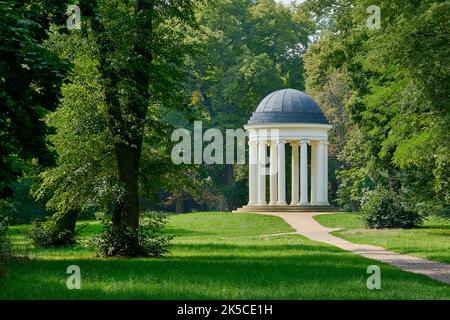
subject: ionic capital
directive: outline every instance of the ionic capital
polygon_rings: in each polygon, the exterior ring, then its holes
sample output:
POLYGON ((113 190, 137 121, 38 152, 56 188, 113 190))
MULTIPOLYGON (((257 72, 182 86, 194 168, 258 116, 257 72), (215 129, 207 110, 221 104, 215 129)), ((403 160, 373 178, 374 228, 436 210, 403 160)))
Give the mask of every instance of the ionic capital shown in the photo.
POLYGON ((310 141, 308 140, 300 140, 300 145, 309 144, 310 144, 310 141))

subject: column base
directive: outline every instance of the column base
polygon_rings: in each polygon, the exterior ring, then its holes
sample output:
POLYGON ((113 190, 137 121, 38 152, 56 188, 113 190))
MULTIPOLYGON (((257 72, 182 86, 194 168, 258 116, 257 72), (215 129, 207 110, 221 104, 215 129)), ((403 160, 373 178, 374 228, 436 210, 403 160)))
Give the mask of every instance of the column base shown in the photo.
POLYGON ((287 212, 285 213, 294 212, 292 213, 299 212, 341 212, 344 211, 336 207, 319 205, 320 206, 292 206, 288 205, 274 206, 267 205, 265 206, 245 206, 232 212, 245 212, 249 213, 270 212, 287 212))
POLYGON ((285 202, 277 202, 277 206, 287 206, 287 203, 285 202))
POLYGON ((300 204, 300 202, 298 201, 294 202, 292 202, 291 201, 290 206, 299 206, 300 204))
POLYGON ((277 202, 269 202, 269 206, 276 206, 277 204, 277 202))
POLYGON ((248 202, 247 206, 255 206, 258 204, 255 202, 248 202))
POLYGON ((300 201, 299 205, 302 206, 309 206, 310 205, 308 201, 300 201))
POLYGON ((267 203, 265 202, 257 202, 257 204, 255 205, 260 206, 267 206, 267 203))

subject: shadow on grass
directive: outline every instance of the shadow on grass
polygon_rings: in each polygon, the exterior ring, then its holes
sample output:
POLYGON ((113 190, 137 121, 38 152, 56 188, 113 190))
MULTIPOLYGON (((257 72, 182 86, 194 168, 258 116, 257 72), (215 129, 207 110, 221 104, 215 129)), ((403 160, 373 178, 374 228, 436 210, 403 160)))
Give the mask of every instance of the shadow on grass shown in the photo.
POLYGON ((439 230, 439 229, 446 230, 450 230, 450 225, 442 224, 443 225, 435 224, 431 224, 429 225, 420 225, 414 228, 411 228, 412 230, 417 229, 421 229, 439 230))
POLYGON ((182 236, 210 236, 217 235, 217 233, 200 231, 195 231, 188 229, 171 227, 167 225, 164 229, 164 233, 166 234, 173 235, 177 237, 182 236))
POLYGON ((140 299, 385 299, 450 298, 449 287, 421 276, 406 273, 385 265, 327 246, 288 244, 240 245, 212 244, 177 244, 173 250, 177 254, 161 259, 150 258, 130 259, 98 259, 93 257, 84 259, 15 261, 9 267, 8 275, 0 284, 0 298, 5 299, 140 299), (368 290, 366 286, 366 270, 369 264, 381 265, 383 276, 382 290, 368 290), (82 290, 67 290, 65 283, 67 277, 66 270, 69 265, 78 265, 82 270, 82 290), (203 251, 211 254, 202 255, 203 251))

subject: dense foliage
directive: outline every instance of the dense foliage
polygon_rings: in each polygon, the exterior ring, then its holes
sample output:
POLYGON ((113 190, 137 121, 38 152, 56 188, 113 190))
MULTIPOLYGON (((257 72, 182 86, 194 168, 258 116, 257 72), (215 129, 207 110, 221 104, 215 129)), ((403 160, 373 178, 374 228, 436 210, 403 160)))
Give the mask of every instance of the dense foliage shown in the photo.
POLYGON ((36 220, 43 220, 51 214, 45 207, 45 201, 37 200, 32 196, 31 191, 32 187, 39 181, 36 177, 26 176, 15 182, 10 184, 12 195, 5 202, 7 214, 12 225, 17 224, 25 224, 30 223, 36 220))
POLYGON ((54 153, 49 150, 49 143, 46 137, 52 131, 43 120, 47 113, 56 109, 59 103, 60 90, 70 66, 68 62, 61 59, 52 51, 43 45, 48 36, 47 32, 51 23, 59 25, 65 22, 65 1, 49 0, 42 1, 38 0, 26 1, 11 0, 0 3, 0 141, 0 198, 11 196, 12 192, 10 184, 19 178, 25 169, 27 160, 37 159, 38 163, 45 166, 54 164, 54 153))
POLYGON ((45 248, 50 247, 56 247, 73 245, 76 241, 75 236, 75 232, 71 230, 59 227, 57 223, 51 218, 43 222, 37 221, 33 223, 29 231, 29 236, 33 243, 37 247, 41 247, 45 248))
POLYGON ((422 217, 418 214, 410 210, 405 203, 404 199, 399 195, 392 191, 379 188, 366 192, 361 201, 361 211, 363 220, 366 226, 370 228, 410 228, 415 226, 422 221, 422 217))
POLYGON ((305 14, 313 12, 320 29, 319 40, 311 46, 306 58, 307 87, 321 103, 334 126, 335 144, 332 151, 332 156, 340 162, 338 195, 337 202, 343 206, 356 210, 361 199, 368 190, 381 187, 402 195, 414 211, 423 214, 444 212, 450 205, 450 141, 447 128, 450 118, 449 99, 450 67, 449 35, 450 1, 379 1, 375 3, 381 8, 381 29, 368 29, 366 8, 373 2, 361 0, 336 2, 332 1, 308 0, 303 7, 305 14))
POLYGON ((102 257, 117 256, 136 257, 140 256, 161 257, 168 253, 170 243, 172 236, 164 234, 163 230, 167 220, 166 216, 159 214, 150 212, 143 215, 140 219, 139 229, 126 227, 118 229, 110 220, 103 220, 103 232, 94 239, 97 246, 97 254, 102 257))

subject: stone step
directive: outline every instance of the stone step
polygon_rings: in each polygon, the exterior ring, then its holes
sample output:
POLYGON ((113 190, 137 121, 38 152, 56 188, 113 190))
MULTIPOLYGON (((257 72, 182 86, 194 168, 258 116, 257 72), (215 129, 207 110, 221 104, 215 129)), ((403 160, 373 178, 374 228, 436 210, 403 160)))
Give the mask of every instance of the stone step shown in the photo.
POLYGON ((338 212, 343 210, 339 208, 332 206, 288 206, 290 205, 282 206, 271 206, 244 206, 232 212, 238 212, 236 213, 243 212, 338 212))

